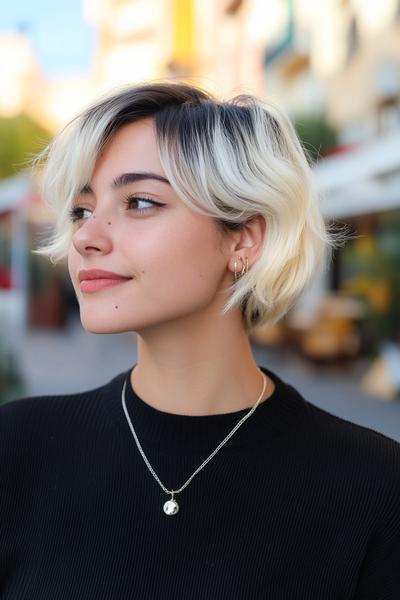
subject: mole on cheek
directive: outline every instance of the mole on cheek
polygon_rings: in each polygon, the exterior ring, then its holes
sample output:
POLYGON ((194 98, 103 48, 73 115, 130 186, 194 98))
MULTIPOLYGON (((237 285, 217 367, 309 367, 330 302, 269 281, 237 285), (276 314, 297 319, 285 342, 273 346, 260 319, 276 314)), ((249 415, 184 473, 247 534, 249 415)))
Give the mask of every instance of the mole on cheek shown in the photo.
POLYGON ((116 304, 115 308, 118 309, 118 306, 116 304))
POLYGON ((111 222, 108 222, 108 225, 111 225, 111 222))

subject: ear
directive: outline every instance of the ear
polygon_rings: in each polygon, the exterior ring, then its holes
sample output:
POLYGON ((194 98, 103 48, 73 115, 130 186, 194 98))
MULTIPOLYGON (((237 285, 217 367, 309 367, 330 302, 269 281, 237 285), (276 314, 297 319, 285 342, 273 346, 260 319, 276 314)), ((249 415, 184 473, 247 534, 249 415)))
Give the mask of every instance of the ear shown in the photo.
MULTIPOLYGON (((229 247, 230 251, 229 267, 233 272, 235 269, 235 261, 240 257, 244 260, 247 256, 249 269, 255 263, 261 252, 263 245, 266 232, 266 221, 263 216, 258 215, 252 218, 239 229, 231 232, 231 242, 229 247)), ((240 266, 245 263, 239 261, 240 266)))

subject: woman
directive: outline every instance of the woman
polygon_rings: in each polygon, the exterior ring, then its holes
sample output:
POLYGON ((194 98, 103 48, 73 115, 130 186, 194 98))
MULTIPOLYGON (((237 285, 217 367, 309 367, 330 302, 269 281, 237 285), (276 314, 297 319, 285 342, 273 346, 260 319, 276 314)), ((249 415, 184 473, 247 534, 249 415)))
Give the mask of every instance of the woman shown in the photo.
POLYGON ((398 599, 400 595, 400 445, 381 434, 345 421, 314 406, 268 368, 256 365, 247 336, 253 326, 281 319, 323 263, 328 250, 344 239, 327 230, 321 217, 307 161, 289 120, 278 111, 247 95, 222 103, 203 91, 185 84, 153 83, 120 90, 91 106, 68 125, 46 150, 43 195, 58 216, 54 236, 39 252, 56 262, 66 257, 84 328, 93 333, 137 332, 138 362, 100 387, 77 394, 24 398, 0 407, 1 482, 0 590, 3 600, 170 598, 193 599, 398 599))

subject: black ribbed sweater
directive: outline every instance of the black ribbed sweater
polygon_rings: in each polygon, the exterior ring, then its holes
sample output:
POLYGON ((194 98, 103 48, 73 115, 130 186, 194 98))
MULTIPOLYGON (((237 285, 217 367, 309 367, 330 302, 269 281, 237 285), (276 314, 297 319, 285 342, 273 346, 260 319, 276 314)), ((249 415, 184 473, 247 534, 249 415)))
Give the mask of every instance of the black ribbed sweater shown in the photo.
POLYGON ((24 398, 0 406, 0 596, 2 600, 109 600, 148 599, 201 600, 221 599, 316 600, 400 600, 400 444, 381 434, 341 419, 309 403, 293 388, 268 369, 261 367, 277 385, 273 395, 264 401, 176 498, 181 508, 173 517, 163 513, 163 503, 169 498, 151 474, 137 448, 122 407, 120 390, 128 377, 126 405, 142 447, 159 478, 168 489, 179 489, 249 409, 227 414, 199 416, 180 415, 158 411, 136 395, 129 381, 130 370, 121 373, 101 387, 78 394, 24 398))

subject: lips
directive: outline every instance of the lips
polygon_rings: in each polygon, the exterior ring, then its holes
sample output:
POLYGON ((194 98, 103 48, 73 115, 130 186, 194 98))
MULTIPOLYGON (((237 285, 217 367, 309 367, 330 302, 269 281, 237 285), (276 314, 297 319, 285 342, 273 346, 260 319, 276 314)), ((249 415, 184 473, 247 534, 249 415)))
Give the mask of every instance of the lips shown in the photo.
POLYGON ((132 278, 130 277, 118 274, 113 272, 97 269, 92 269, 90 270, 83 270, 79 271, 78 277, 80 281, 100 279, 105 280, 127 280, 132 278))
POLYGON ((131 277, 127 277, 113 272, 96 269, 90 270, 81 270, 78 275, 80 282, 80 288, 81 292, 87 292, 89 293, 98 291, 104 288, 121 284, 133 278, 131 277))

